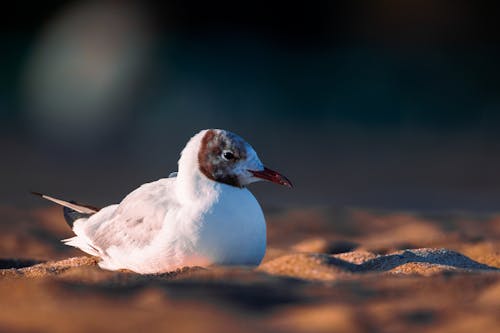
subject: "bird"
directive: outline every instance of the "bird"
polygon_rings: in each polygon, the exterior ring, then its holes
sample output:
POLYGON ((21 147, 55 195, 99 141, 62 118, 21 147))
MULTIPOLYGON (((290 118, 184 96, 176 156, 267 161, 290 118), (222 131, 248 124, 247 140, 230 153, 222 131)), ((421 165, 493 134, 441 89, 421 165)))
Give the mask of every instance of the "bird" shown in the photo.
POLYGON ((292 184, 288 178, 278 172, 264 166, 253 147, 237 134, 224 129, 205 129, 194 135, 182 150, 178 163, 178 171, 165 178, 144 184, 130 193, 119 203, 100 208, 71 201, 62 200, 36 191, 32 193, 63 206, 64 218, 76 236, 61 241, 66 244, 98 258, 98 265, 105 270, 127 270, 142 274, 152 274, 169 272, 187 266, 258 266, 264 257, 266 249, 266 223, 262 208, 247 186, 258 181, 266 181, 292 188, 292 184))

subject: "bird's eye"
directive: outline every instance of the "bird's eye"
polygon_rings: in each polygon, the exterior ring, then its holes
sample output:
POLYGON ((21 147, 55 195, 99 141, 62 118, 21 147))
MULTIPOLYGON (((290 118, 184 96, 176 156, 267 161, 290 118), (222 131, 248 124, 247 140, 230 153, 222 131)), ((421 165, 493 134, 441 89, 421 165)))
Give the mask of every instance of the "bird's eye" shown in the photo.
POLYGON ((225 160, 233 160, 235 158, 234 154, 230 151, 224 151, 222 155, 225 160))

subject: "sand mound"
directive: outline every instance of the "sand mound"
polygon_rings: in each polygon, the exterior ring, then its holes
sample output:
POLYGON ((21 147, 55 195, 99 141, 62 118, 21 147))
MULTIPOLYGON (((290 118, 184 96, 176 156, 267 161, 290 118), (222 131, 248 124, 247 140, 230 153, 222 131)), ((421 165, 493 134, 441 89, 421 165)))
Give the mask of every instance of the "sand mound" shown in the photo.
POLYGON ((84 266, 89 266, 96 265, 98 259, 90 257, 76 257, 74 258, 70 258, 58 261, 50 261, 43 263, 39 263, 32 265, 27 264, 34 261, 22 260, 2 260, 3 265, 12 264, 11 268, 4 269, 0 270, 0 276, 5 277, 16 277, 39 278, 47 276, 51 276, 58 275, 68 270, 84 266))
POLYGON ((259 269, 270 274, 274 274, 304 279, 321 280, 333 280, 346 275, 357 273, 375 273, 386 272, 391 273, 429 275, 449 271, 464 271, 468 272, 479 271, 498 271, 498 268, 488 266, 477 262, 457 252, 445 249, 437 249, 425 248, 423 249, 406 250, 379 256, 369 252, 356 251, 335 255, 304 253, 296 253, 283 256, 262 264, 259 269))

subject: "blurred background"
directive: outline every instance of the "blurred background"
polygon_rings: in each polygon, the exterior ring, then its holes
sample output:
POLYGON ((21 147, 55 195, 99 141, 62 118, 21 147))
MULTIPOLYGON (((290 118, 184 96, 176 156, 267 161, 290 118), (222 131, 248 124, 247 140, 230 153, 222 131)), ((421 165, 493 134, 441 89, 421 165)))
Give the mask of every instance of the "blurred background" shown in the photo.
POLYGON ((176 169, 178 156, 186 141, 199 130, 212 127, 228 129, 241 135, 254 146, 264 163, 288 176, 297 187, 292 191, 265 183, 251 186, 264 207, 322 206, 420 210, 465 210, 494 211, 500 209, 500 21, 499 8, 472 1, 416 1, 336 2, 310 1, 299 4, 273 4, 266 2, 201 2, 189 1, 50 1, 6 6, 0 36, 0 204, 24 207, 48 205, 29 195, 30 189, 99 206, 120 201, 123 196, 142 183, 164 177, 176 169))

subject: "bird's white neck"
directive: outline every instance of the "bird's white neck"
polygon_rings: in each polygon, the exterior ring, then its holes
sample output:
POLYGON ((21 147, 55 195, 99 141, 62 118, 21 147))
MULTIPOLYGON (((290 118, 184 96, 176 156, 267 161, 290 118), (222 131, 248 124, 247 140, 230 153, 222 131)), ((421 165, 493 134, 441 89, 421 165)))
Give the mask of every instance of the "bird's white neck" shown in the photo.
POLYGON ((203 200, 207 198, 212 198, 216 197, 220 186, 214 181, 207 178, 199 169, 198 154, 202 139, 206 132, 206 130, 204 130, 192 137, 183 150, 180 158, 178 162, 177 187, 178 196, 181 201, 188 202, 203 200))

